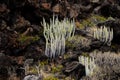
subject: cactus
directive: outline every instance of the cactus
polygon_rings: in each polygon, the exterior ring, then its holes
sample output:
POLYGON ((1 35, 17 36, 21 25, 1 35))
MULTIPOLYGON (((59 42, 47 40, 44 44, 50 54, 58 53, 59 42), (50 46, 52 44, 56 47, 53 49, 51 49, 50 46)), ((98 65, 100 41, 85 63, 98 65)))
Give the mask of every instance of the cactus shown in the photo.
POLYGON ((57 16, 57 18, 54 17, 56 16, 53 16, 52 21, 50 18, 50 24, 46 23, 45 19, 43 17, 43 21, 42 25, 44 26, 44 36, 46 40, 46 44, 45 55, 49 57, 50 58, 54 58, 58 56, 63 55, 65 51, 65 40, 73 36, 74 36, 75 29, 75 25, 74 20, 69 21, 71 20, 68 19, 66 18, 65 17, 63 21, 59 21, 57 16))
POLYGON ((94 60, 94 58, 92 57, 79 56, 79 63, 85 66, 85 71, 87 76, 89 76, 93 74, 93 71, 96 67, 94 60))
POLYGON ((101 41, 102 42, 103 42, 109 46, 111 45, 111 42, 113 38, 113 29, 108 28, 104 26, 99 27, 101 28, 95 28, 93 31, 93 37, 96 39, 101 41))

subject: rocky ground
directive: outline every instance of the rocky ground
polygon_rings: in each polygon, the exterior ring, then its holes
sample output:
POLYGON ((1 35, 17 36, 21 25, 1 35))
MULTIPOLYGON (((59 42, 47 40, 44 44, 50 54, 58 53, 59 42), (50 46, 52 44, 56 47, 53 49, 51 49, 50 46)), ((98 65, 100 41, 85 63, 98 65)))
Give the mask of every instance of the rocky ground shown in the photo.
MULTIPOLYGON (((118 0, 19 0, 21 1, 15 0, 0 0, 0 80, 23 80, 23 78, 30 74, 34 76, 40 71, 41 74, 37 80, 81 80, 82 78, 86 80, 99 80, 97 79, 103 80, 120 80, 120 71, 113 70, 114 75, 106 73, 105 75, 102 69, 101 72, 102 73, 98 72, 96 73, 97 77, 93 78, 93 76, 89 77, 85 77, 85 66, 79 63, 78 58, 81 55, 87 55, 87 56, 95 50, 99 51, 103 51, 100 54, 102 55, 103 52, 111 52, 111 54, 115 54, 120 57, 120 47, 120 1, 118 0), (43 35, 43 27, 41 23, 44 17, 48 23, 53 14, 57 15, 59 18, 59 20, 61 20, 65 17, 67 17, 71 19, 73 18, 75 19, 76 27, 75 35, 72 41, 66 41, 66 51, 64 57, 64 58, 59 57, 55 60, 50 60, 46 57, 44 53, 45 49, 45 39, 43 35), (89 33, 93 26, 98 26, 96 27, 105 26, 108 28, 112 28, 114 33, 113 35, 113 39, 110 46, 106 44, 104 44, 100 41, 95 39, 89 35, 89 33), (29 64, 30 67, 27 73, 25 75, 25 69, 24 69, 26 64, 29 64), (103 77, 100 78, 98 74, 102 74, 106 76, 99 75, 103 77), (81 42, 81 38, 83 41, 85 42, 81 42), (110 78, 106 79, 106 77, 110 78)), ((117 68, 118 69, 120 61, 119 57, 116 57, 116 60, 113 60, 113 62, 118 63, 117 68)))

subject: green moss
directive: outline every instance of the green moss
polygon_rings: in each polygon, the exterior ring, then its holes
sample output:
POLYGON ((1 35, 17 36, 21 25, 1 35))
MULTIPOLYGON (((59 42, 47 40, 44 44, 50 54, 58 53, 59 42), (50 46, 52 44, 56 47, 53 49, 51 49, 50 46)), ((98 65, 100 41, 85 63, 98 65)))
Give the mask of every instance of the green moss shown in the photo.
POLYGON ((49 77, 42 79, 45 80, 59 80, 59 79, 52 76, 49 76, 49 77))
POLYGON ((37 74, 38 72, 36 68, 36 67, 33 66, 29 68, 29 72, 33 74, 37 74))
POLYGON ((67 77, 63 80, 76 80, 70 77, 67 77))
POLYGON ((21 43, 28 43, 28 44, 36 41, 40 39, 40 37, 36 35, 37 36, 32 36, 20 35, 17 40, 21 43))
POLYGON ((45 67, 43 66, 48 64, 48 60, 44 60, 46 61, 40 61, 39 64, 41 67, 45 67))
POLYGON ((90 15, 92 16, 88 18, 82 21, 81 21, 79 26, 81 26, 79 28, 81 29, 82 26, 82 28, 85 27, 92 27, 96 25, 98 23, 103 22, 107 20, 105 17, 98 15, 90 15))
POLYGON ((64 59, 66 59, 70 57, 70 55, 65 53, 64 55, 64 59))
POLYGON ((82 36, 78 35, 77 35, 73 36, 73 37, 68 39, 66 42, 66 47, 70 49, 79 48, 79 46, 83 45, 84 44, 83 41, 87 39, 86 38, 82 36))
POLYGON ((95 21, 102 22, 107 20, 108 19, 104 17, 99 15, 93 15, 92 19, 96 20, 95 19, 97 20, 95 21))
POLYGON ((51 72, 53 73, 60 72, 63 67, 62 65, 58 65, 56 66, 52 66, 52 71, 51 72))
POLYGON ((96 25, 89 19, 85 19, 87 20, 83 20, 81 23, 81 26, 87 27, 91 27, 96 25))
POLYGON ((69 41, 66 41, 66 47, 72 49, 76 46, 75 45, 70 43, 69 41))
POLYGON ((90 57, 88 53, 82 53, 82 56, 89 57, 90 57))
POLYGON ((76 35, 74 36, 73 37, 68 39, 67 41, 66 39, 66 47, 72 49, 76 47, 76 44, 75 43, 77 43, 79 39, 80 36, 76 35), (72 43, 73 41, 74 43, 72 43), (78 39, 77 40, 77 38, 78 38, 78 39))

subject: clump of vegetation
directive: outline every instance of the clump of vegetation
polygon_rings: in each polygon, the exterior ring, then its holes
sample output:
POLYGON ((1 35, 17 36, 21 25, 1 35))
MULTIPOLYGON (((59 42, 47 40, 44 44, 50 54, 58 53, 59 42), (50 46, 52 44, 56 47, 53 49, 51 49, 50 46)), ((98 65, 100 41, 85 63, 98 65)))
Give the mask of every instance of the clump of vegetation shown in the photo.
POLYGON ((53 72, 51 73, 61 72, 61 69, 64 67, 61 65, 56 65, 58 66, 53 66, 51 71, 53 72))
POLYGON ((92 27, 96 25, 98 23, 103 22, 107 20, 108 19, 104 17, 99 15, 92 15, 92 16, 86 19, 81 21, 79 25, 77 22, 79 29, 83 29, 85 27, 92 27))
POLYGON ((76 27, 80 29, 84 29, 85 27, 78 21, 75 22, 76 27))
POLYGON ((75 28, 74 20, 70 20, 66 18, 63 19, 65 20, 59 21, 58 16, 56 19, 54 15, 52 19, 52 21, 50 18, 50 24, 46 23, 45 19, 43 19, 43 23, 42 24, 44 27, 44 31, 43 33, 46 40, 46 42, 45 55, 50 58, 55 58, 57 56, 63 55, 65 52, 65 41, 66 39, 71 37, 74 36, 75 28))
POLYGON ((48 65, 48 60, 44 60, 46 61, 39 61, 38 65, 39 63, 39 66, 44 67, 42 66, 48 65))
POLYGON ((71 55, 67 53, 64 54, 64 59, 66 59, 70 57, 71 55))
POLYGON ((77 35, 73 36, 73 37, 68 39, 66 42, 66 47, 67 47, 71 49, 83 47, 85 47, 89 46, 89 45, 91 41, 91 40, 88 39, 84 37, 79 35, 77 35))
POLYGON ((38 72, 35 66, 30 66, 28 71, 30 75, 31 74, 38 74, 38 72))
POLYGON ((63 80, 76 80, 70 77, 67 77, 63 80))
POLYGON ((32 36, 24 35, 20 35, 17 40, 21 43, 28 43, 29 44, 36 41, 40 39, 40 37, 36 35, 37 36, 32 36))
POLYGON ((49 76, 49 77, 42 79, 45 80, 59 80, 59 79, 52 76, 49 76))
POLYGON ((86 57, 90 57, 88 53, 82 53, 82 56, 86 57))
POLYGON ((110 46, 111 44, 111 42, 113 38, 113 29, 108 28, 104 26, 102 26, 99 28, 95 27, 97 28, 93 28, 93 37, 98 40, 100 40, 100 41, 105 43, 106 44, 110 46))

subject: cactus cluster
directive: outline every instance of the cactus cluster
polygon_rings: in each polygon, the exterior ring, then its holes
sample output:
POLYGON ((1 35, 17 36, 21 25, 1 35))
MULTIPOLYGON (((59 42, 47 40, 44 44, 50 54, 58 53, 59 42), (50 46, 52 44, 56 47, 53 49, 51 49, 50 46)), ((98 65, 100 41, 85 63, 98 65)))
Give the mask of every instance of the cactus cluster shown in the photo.
POLYGON ((91 57, 79 56, 79 63, 85 66, 85 71, 87 76, 88 76, 92 75, 94 70, 96 67, 95 62, 93 57, 91 57))
POLYGON ((45 55, 50 58, 54 58, 58 56, 63 55, 65 51, 65 40, 73 36, 75 31, 75 25, 74 20, 70 20, 66 18, 63 19, 65 20, 59 21, 57 16, 56 19, 54 15, 52 19, 50 19, 50 24, 46 23, 45 19, 43 17, 43 21, 42 25, 44 26, 44 36, 46 40, 46 44, 45 55))
POLYGON ((106 44, 110 46, 111 44, 111 42, 113 38, 113 29, 108 28, 104 26, 99 27, 101 28, 94 28, 93 31, 93 37, 96 39, 100 40, 100 41, 105 43, 106 44))

